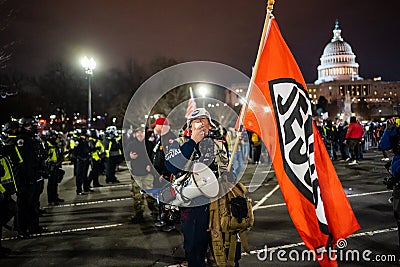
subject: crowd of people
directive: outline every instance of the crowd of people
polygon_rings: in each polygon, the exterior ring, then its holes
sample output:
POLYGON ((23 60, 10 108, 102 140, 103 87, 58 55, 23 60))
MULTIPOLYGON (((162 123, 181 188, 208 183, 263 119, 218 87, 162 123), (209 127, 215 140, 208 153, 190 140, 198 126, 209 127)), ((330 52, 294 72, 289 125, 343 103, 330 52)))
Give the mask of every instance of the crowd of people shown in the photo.
POLYGON ((103 186, 99 180, 100 173, 106 175, 105 183, 120 183, 115 174, 117 165, 123 161, 121 135, 115 126, 109 126, 103 134, 94 129, 80 128, 66 134, 41 127, 38 121, 33 117, 24 117, 18 120, 9 121, 3 126, 0 141, 0 157, 1 161, 0 170, 1 181, 0 186, 0 257, 6 257, 11 251, 1 246, 2 227, 5 226, 11 230, 17 232, 19 238, 28 238, 33 235, 47 232, 46 228, 41 226, 39 218, 45 211, 40 204, 40 197, 46 188, 48 205, 52 206, 61 204, 65 201, 59 196, 58 185, 63 180, 65 172, 62 167, 63 162, 69 161, 73 163, 77 195, 83 195, 94 192, 94 188, 103 186), (13 217, 12 226, 8 224, 13 217))
MULTIPOLYGON (((271 159, 261 156, 261 149, 262 143, 260 137, 251 132, 245 131, 238 133, 232 128, 225 129, 214 124, 208 111, 203 108, 197 108, 189 117, 183 129, 172 131, 169 119, 162 117, 158 118, 150 127, 139 127, 133 130, 125 141, 125 158, 129 163, 132 179, 132 188, 134 203, 134 213, 130 220, 133 225, 146 222, 145 213, 146 203, 150 212, 154 225, 166 232, 176 229, 175 225, 179 223, 184 237, 184 248, 186 261, 179 266, 204 266, 205 261, 211 265, 214 261, 210 244, 209 219, 210 213, 209 209, 210 199, 202 195, 184 201, 190 201, 190 206, 184 206, 176 207, 167 202, 156 201, 157 194, 163 189, 186 174, 189 166, 196 162, 205 163, 218 179, 227 170, 228 160, 232 156, 232 170, 225 176, 234 181, 243 171, 245 164, 257 164, 271 159), (233 145, 238 134, 239 140, 237 150, 233 156, 233 145)), ((236 267, 240 258, 240 243, 239 241, 234 258, 236 267)))
MULTIPOLYGON (((105 174, 105 183, 110 184, 120 183, 115 174, 119 164, 123 162, 124 156, 127 161, 132 180, 133 207, 134 211, 130 221, 134 225, 145 221, 144 213, 146 203, 156 226, 166 232, 174 231, 176 223, 182 223, 185 240, 185 252, 189 261, 199 262, 203 252, 210 249, 203 244, 208 244, 208 238, 204 239, 200 255, 189 246, 198 246, 194 238, 199 235, 197 227, 192 233, 190 223, 184 224, 185 219, 193 220, 200 216, 204 222, 201 235, 205 238, 208 234, 206 230, 208 223, 203 211, 191 219, 192 209, 186 208, 185 216, 181 217, 182 210, 167 204, 155 200, 154 195, 150 197, 151 189, 164 187, 176 177, 176 170, 167 165, 166 155, 178 137, 199 141, 208 137, 208 130, 203 130, 203 136, 199 139, 199 133, 192 135, 191 122, 197 120, 205 124, 212 122, 208 112, 202 109, 202 113, 188 121, 187 129, 178 133, 172 132, 168 119, 160 117, 149 127, 137 127, 122 146, 122 133, 114 126, 109 126, 103 131, 82 127, 68 133, 64 133, 42 127, 34 117, 25 117, 7 122, 2 128, 0 151, 1 166, 0 201, 1 218, 0 225, 18 233, 18 238, 29 238, 33 235, 47 232, 46 228, 40 225, 39 217, 46 212, 39 198, 46 188, 48 205, 53 206, 64 202, 59 193, 58 186, 66 174, 61 165, 67 161, 72 164, 77 196, 94 193, 96 187, 104 187, 99 176, 105 174)), ((244 132, 240 143, 233 170, 239 175, 243 163, 260 156, 254 155, 248 147, 248 134, 244 132)), ((233 134, 232 128, 230 131, 219 131, 216 135, 226 154, 231 153, 233 134)), ((0 257, 5 257, 10 253, 10 249, 3 247, 0 240, 0 257)))
POLYGON ((316 125, 323 140, 330 158, 334 161, 338 160, 343 161, 349 161, 348 166, 356 165, 363 159, 363 155, 366 149, 373 148, 378 148, 382 150, 383 161, 389 161, 389 157, 386 150, 380 148, 380 141, 385 129, 385 123, 373 122, 367 122, 361 123, 355 116, 351 116, 349 124, 346 120, 338 121, 326 120, 322 122, 316 119, 316 125))
MULTIPOLYGON (((39 218, 45 210, 41 208, 40 197, 47 185, 47 197, 48 205, 57 205, 65 201, 59 196, 58 185, 66 174, 61 165, 67 159, 73 164, 77 196, 94 193, 96 187, 103 187, 100 178, 101 173, 105 175, 104 183, 111 184, 121 183, 115 175, 119 164, 126 160, 131 175, 133 203, 133 213, 129 223, 138 224, 145 222, 145 211, 147 205, 155 226, 166 232, 176 229, 176 224, 180 223, 184 239, 185 257, 190 266, 202 266, 205 260, 212 261, 210 254, 210 239, 208 230, 209 200, 201 195, 189 201, 199 203, 194 207, 175 207, 157 200, 158 190, 166 187, 187 171, 184 166, 190 161, 207 162, 217 178, 226 170, 229 158, 233 156, 233 167, 229 177, 238 177, 246 164, 257 164, 271 160, 267 155, 261 153, 263 144, 259 136, 249 131, 237 133, 234 128, 225 129, 214 124, 208 112, 200 107, 190 116, 184 129, 173 131, 167 118, 160 117, 148 127, 139 127, 128 133, 123 146, 122 141, 122 133, 114 126, 109 126, 103 131, 82 127, 66 134, 49 129, 39 129, 37 120, 32 117, 26 117, 6 123, 2 129, 0 152, 1 165, 0 206, 2 213, 0 224, 18 232, 18 238, 28 238, 33 234, 42 233, 48 230, 40 225, 39 218), (233 146, 238 135, 239 139, 236 153, 232 156, 233 146), (13 226, 6 224, 14 217, 13 226)), ((363 150, 369 146, 379 147, 385 125, 370 123, 362 125, 355 117, 350 117, 350 125, 345 122, 335 123, 327 120, 317 126, 332 160, 338 160, 338 152, 342 161, 349 161, 348 165, 356 165, 363 157, 363 150)), ((2 247, 0 242, 0 257, 4 257, 11 253, 9 249, 2 247)), ((383 160, 387 160, 387 151, 392 147, 386 142, 383 150, 383 160)), ((240 257, 240 252, 235 259, 237 265, 240 257)))
MULTIPOLYGON (((49 203, 61 202, 65 201, 57 195, 57 186, 59 179, 62 179, 62 172, 60 171, 60 163, 61 151, 58 150, 57 137, 54 133, 48 133, 41 136, 37 135, 37 124, 35 118, 25 117, 17 121, 11 121, 5 124, 0 148, 0 155, 2 159, 1 170, 2 187, 0 193, 2 200, 0 204, 1 211, 7 216, 1 216, 2 221, 0 227, 6 224, 9 220, 15 216, 13 228, 18 233, 19 238, 27 238, 32 234, 45 232, 47 230, 39 225, 39 216, 45 211, 40 208, 40 196, 44 189, 44 179, 48 179, 47 188, 49 203), (12 196, 17 192, 17 201, 15 202, 12 196), (7 181, 5 184, 3 180, 7 181)), ((2 247, 0 242, 0 255, 4 256, 8 254, 9 250, 2 247)))

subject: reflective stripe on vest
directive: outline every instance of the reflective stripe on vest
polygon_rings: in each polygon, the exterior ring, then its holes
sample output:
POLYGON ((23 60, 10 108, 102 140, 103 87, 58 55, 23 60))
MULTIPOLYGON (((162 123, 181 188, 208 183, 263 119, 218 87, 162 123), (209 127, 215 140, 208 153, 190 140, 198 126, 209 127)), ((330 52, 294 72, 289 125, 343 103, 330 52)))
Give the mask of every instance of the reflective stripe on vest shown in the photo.
MULTIPOLYGON (((18 163, 23 163, 23 159, 21 155, 17 146, 15 145, 14 144, 14 148, 16 152, 18 159, 18 163)), ((8 138, 15 138, 18 136, 10 135, 9 134, 8 138)))

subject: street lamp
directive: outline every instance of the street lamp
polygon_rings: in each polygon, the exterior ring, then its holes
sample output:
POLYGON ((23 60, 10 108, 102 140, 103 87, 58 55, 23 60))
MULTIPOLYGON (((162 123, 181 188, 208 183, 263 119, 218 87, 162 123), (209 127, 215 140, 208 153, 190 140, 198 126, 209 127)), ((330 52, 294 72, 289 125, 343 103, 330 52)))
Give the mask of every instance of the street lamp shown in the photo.
POLYGON ((206 86, 202 85, 199 89, 199 92, 203 99, 203 106, 205 109, 205 99, 208 93, 208 88, 206 86))
POLYGON ((92 115, 91 106, 91 78, 93 74, 93 70, 95 69, 96 65, 95 59, 91 58, 90 59, 86 56, 81 60, 81 64, 84 69, 86 74, 87 74, 88 80, 88 127, 90 130, 91 126, 91 119, 92 115))

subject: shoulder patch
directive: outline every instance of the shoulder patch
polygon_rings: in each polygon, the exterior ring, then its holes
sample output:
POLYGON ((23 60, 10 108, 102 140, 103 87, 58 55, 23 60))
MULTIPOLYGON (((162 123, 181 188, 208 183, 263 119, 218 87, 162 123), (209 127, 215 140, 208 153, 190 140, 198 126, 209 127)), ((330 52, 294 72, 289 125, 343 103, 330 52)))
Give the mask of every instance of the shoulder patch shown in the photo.
POLYGON ((17 139, 17 145, 18 147, 22 147, 24 144, 24 140, 23 139, 19 139, 18 141, 17 139))

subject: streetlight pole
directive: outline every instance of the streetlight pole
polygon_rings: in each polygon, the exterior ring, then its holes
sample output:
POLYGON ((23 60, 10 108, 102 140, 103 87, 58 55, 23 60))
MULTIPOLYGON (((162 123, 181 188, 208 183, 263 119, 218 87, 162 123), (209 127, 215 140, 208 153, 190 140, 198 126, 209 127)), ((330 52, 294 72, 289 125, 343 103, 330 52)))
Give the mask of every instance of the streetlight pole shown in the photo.
POLYGON ((90 59, 86 56, 81 60, 81 64, 84 69, 86 74, 88 78, 88 126, 89 130, 91 128, 92 114, 92 108, 91 101, 92 103, 91 85, 91 81, 93 74, 93 70, 95 69, 96 65, 96 63, 93 58, 90 58, 90 59))

